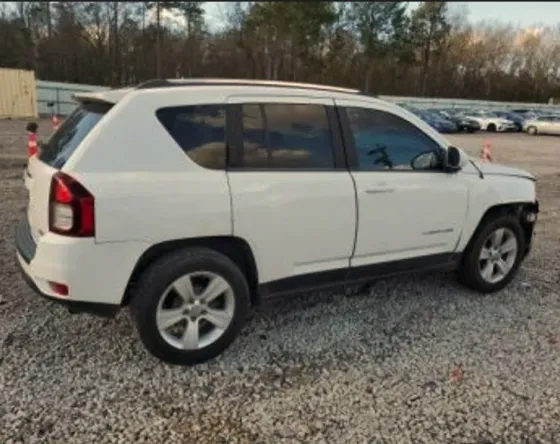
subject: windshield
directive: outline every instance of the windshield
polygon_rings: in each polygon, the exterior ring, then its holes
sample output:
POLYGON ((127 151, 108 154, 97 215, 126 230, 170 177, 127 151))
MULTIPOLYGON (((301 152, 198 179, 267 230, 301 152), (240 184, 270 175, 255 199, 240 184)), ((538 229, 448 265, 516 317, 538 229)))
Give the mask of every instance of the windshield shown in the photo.
POLYGON ((108 104, 88 104, 77 107, 53 135, 48 142, 41 147, 41 151, 38 157, 41 161, 50 166, 59 169, 63 167, 79 145, 99 121, 113 105, 108 104))

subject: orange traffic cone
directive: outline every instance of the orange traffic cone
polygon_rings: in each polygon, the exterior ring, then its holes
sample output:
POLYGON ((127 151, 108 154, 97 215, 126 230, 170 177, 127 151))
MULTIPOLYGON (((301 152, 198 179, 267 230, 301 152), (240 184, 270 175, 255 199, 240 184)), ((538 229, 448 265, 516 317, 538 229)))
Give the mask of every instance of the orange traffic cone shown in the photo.
POLYGON ((56 114, 54 114, 53 113, 52 118, 53 131, 56 131, 58 128, 60 124, 59 120, 56 114))
POLYGON ((38 153, 37 137, 37 133, 38 125, 34 122, 30 122, 27 126, 26 130, 28 135, 27 150, 28 158, 32 157, 38 153))
POLYGON ((34 133, 29 132, 28 135, 28 159, 36 154, 37 154, 37 149, 36 134, 34 133))
POLYGON ((491 145, 489 141, 484 141, 482 149, 480 153, 480 157, 483 162, 492 162, 491 145))

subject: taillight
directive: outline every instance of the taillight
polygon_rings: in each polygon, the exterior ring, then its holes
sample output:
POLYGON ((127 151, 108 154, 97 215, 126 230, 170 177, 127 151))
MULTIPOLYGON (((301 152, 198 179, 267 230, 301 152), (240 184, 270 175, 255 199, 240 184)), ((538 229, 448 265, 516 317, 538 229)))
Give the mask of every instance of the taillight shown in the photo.
POLYGON ((58 234, 75 237, 93 237, 95 234, 95 227, 94 198, 89 191, 73 178, 63 172, 58 172, 53 177, 51 181, 50 197, 49 202, 49 230, 58 234))

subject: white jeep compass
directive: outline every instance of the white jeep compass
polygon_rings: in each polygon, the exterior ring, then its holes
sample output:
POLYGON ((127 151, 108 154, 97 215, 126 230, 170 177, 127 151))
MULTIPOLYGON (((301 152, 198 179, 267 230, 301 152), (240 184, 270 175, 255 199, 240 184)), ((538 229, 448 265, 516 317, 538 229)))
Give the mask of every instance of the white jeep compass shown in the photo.
POLYGON ((213 358, 227 348, 241 329, 251 306, 276 295, 371 279, 395 273, 441 268, 457 270, 462 283, 479 292, 495 292, 509 283, 529 250, 538 210, 534 176, 524 171, 476 161, 448 143, 425 123, 400 107, 350 89, 293 83, 215 79, 149 81, 134 88, 76 95, 80 105, 30 162, 24 176, 29 196, 28 213, 16 230, 17 260, 29 285, 44 296, 67 305, 71 311, 110 315, 128 305, 145 347, 157 357, 171 363, 192 364, 213 358))

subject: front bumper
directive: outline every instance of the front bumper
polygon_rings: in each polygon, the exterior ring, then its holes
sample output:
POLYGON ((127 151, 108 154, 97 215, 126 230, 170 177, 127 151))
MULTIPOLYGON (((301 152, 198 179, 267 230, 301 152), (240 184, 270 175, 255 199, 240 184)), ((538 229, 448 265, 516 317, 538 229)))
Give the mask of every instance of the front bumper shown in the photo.
POLYGON ((477 124, 467 123, 461 123, 460 125, 463 130, 469 131, 479 131, 481 130, 481 126, 477 124))
POLYGON ((537 224, 539 209, 539 201, 535 199, 535 202, 531 204, 524 207, 519 216, 521 221, 523 230, 525 237, 525 248, 524 257, 528 255, 532 249, 534 242, 534 233, 536 222, 537 224), (525 216, 530 213, 535 215, 534 221, 528 221, 525 216))

